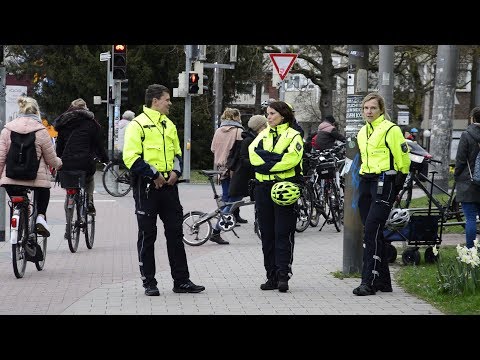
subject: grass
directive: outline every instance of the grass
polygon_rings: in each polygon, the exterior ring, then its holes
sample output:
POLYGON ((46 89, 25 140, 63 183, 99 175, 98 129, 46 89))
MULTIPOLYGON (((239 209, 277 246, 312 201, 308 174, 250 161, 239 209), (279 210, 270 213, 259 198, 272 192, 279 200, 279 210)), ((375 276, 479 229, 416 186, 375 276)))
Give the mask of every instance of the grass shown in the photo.
MULTIPOLYGON (((400 266, 395 276, 397 283, 407 292, 429 303, 444 313, 454 315, 480 315, 480 293, 472 295, 452 295, 440 292, 437 280, 437 264, 426 264, 423 260, 423 250, 422 252, 422 262, 417 266, 408 265, 408 266, 398 264, 398 260, 401 256, 397 257, 397 263, 393 267, 400 266)), ((444 259, 457 257, 455 246, 440 246, 440 254, 444 259)))
POLYGON ((208 180, 206 176, 199 173, 199 170, 191 170, 190 177, 190 183, 199 184, 207 184, 208 182, 208 180))
POLYGON ((361 274, 359 273, 353 273, 347 274, 341 271, 336 271, 331 273, 334 277, 339 279, 342 280, 345 278, 361 278, 361 274))

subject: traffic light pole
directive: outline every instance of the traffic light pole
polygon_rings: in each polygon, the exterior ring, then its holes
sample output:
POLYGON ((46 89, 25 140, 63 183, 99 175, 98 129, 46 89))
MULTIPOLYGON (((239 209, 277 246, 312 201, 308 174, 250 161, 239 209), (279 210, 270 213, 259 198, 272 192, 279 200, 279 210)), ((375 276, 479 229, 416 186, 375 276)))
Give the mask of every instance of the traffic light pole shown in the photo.
MULTIPOLYGON (((281 101, 285 101, 285 81, 283 80, 282 79, 280 83, 279 94, 279 100, 281 101)), ((285 45, 281 45, 281 53, 285 53, 286 51, 286 47, 285 45)))
POLYGON ((114 106, 111 101, 115 96, 113 82, 112 61, 110 60, 108 61, 107 84, 107 102, 108 124, 108 153, 111 160, 113 160, 113 141, 112 143, 113 135, 113 112, 114 114, 113 108, 114 106))
MULTIPOLYGON (((6 75, 3 56, 0 59, 0 125, 2 129, 6 122, 6 75)), ((5 241, 6 215, 6 196, 5 189, 1 186, 0 193, 0 241, 5 241)), ((2 54, 4 53, 4 49, 1 50, 2 54)), ((3 49, 4 46, 5 45, 0 45, 3 49)))
POLYGON ((187 91, 185 97, 185 107, 184 114, 185 112, 184 127, 184 140, 183 163, 183 177, 186 182, 190 182, 191 172, 190 168, 191 156, 191 96, 188 92, 189 74, 191 70, 192 45, 186 45, 185 48, 186 57, 185 76, 185 83, 187 87, 187 91))

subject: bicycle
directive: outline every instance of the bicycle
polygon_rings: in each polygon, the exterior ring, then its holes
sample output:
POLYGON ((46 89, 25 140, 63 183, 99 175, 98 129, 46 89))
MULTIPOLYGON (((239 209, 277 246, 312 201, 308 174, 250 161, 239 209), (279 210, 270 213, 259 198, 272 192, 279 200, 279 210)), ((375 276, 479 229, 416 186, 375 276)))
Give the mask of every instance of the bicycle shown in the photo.
POLYGON ((80 235, 80 231, 84 232, 86 245, 89 250, 93 248, 95 232, 95 215, 87 212, 88 204, 87 194, 85 188, 85 179, 86 175, 85 171, 58 171, 61 187, 66 190, 65 206, 66 222, 65 238, 67 239, 69 248, 72 253, 75 253, 78 249, 80 235))
MULTIPOLYGON (((213 232, 212 219, 216 219, 215 224, 217 223, 222 231, 232 231, 238 239, 238 236, 234 230, 236 223, 236 219, 233 213, 238 207, 255 204, 252 200, 247 201, 241 200, 229 203, 225 203, 218 194, 215 185, 214 177, 223 173, 222 171, 210 170, 201 170, 200 174, 205 175, 208 179, 212 189, 217 208, 208 213, 200 211, 191 211, 184 214, 182 223, 184 236, 183 237, 183 242, 191 246, 200 246, 209 240, 213 232), (226 206, 231 206, 228 212, 223 212, 226 206)), ((258 230, 257 236, 260 230, 255 224, 254 228, 258 230)))
POLYGON ((321 214, 326 219, 318 231, 321 231, 326 224, 333 224, 339 233, 343 226, 343 204, 344 182, 341 173, 344 167, 345 159, 340 158, 342 152, 345 148, 345 144, 341 143, 333 148, 313 153, 308 155, 309 162, 311 163, 310 170, 306 178, 306 187, 310 194, 312 206, 312 215, 310 221, 310 225, 314 227, 318 225, 321 214))
POLYGON ((38 271, 43 270, 47 251, 47 237, 37 234, 35 230, 37 214, 37 209, 35 196, 35 192, 31 199, 28 197, 33 189, 23 186, 17 186, 19 195, 12 195, 8 203, 10 210, 10 242, 12 246, 12 250, 11 254, 13 269, 16 278, 22 278, 25 273, 27 261, 33 261, 38 271))
POLYGON ((115 197, 122 197, 126 195, 130 192, 132 188, 131 181, 131 174, 129 169, 124 165, 123 161, 111 161, 107 163, 103 163, 104 165, 102 178, 102 182, 105 189, 109 194, 115 197))
POLYGON ((430 216, 431 211, 438 212, 441 217, 442 222, 442 226, 465 225, 463 213, 460 205, 456 200, 455 191, 456 183, 454 183, 450 191, 444 189, 434 182, 434 177, 437 171, 429 171, 432 175, 431 179, 424 175, 423 164, 440 163, 442 162, 432 159, 433 158, 410 153, 411 163, 410 171, 405 181, 402 189, 399 193, 393 207, 396 208, 409 208, 412 200, 413 186, 415 185, 424 192, 428 199, 428 208, 418 208, 412 209, 418 212, 423 212, 427 211, 430 216), (446 202, 436 198, 433 193, 435 187, 440 194, 448 195, 446 202), (423 184, 424 182, 430 185, 430 190, 423 184), (453 219, 457 222, 446 222, 453 219), (432 205, 436 207, 432 210, 432 205))

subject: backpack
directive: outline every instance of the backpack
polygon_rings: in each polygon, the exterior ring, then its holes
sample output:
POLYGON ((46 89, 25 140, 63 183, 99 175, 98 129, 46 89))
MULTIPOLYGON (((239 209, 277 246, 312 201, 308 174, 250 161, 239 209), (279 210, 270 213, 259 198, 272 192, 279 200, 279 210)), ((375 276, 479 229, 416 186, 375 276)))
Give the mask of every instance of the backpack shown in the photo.
POLYGON ((36 133, 40 129, 26 134, 22 134, 11 130, 11 144, 6 157, 6 161, 5 165, 6 169, 6 176, 12 179, 23 180, 32 180, 36 179, 41 157, 37 159, 37 154, 35 145, 36 133))
MULTIPOLYGON (((473 173, 471 172, 470 165, 467 158, 467 163, 469 170, 471 178, 471 181, 474 185, 479 186, 480 186, 480 150, 476 157, 474 167, 473 173)), ((480 148, 480 143, 479 146, 480 148)))
MULTIPOLYGON (((471 179, 471 183, 477 186, 480 186, 480 152, 479 150, 476 157, 474 166, 473 173, 472 173, 468 159, 467 160, 467 164, 469 171, 471 179)), ((475 140, 471 134, 467 132, 474 140, 475 140)), ((479 147, 480 149, 480 143, 476 143, 479 147)))

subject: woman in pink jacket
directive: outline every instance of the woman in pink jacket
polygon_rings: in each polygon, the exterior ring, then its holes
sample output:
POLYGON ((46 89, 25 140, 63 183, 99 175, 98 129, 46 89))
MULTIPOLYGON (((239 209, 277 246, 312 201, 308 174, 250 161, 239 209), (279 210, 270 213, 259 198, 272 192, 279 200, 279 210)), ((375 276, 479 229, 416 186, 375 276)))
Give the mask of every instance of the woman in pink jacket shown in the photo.
POLYGON ((61 159, 57 156, 48 132, 42 123, 38 104, 36 100, 30 97, 22 97, 18 98, 19 114, 17 118, 6 124, 0 134, 0 185, 5 187, 7 193, 10 196, 19 194, 19 185, 27 187, 34 188, 37 205, 38 215, 36 221, 36 230, 38 234, 49 237, 50 235, 49 229, 46 220, 46 212, 50 198, 51 176, 48 165, 58 170, 62 164, 61 159), (11 143, 11 135, 12 131, 17 133, 24 134, 35 132, 35 148, 37 156, 40 160, 36 178, 32 180, 21 180, 10 178, 6 176, 6 159, 11 143))

